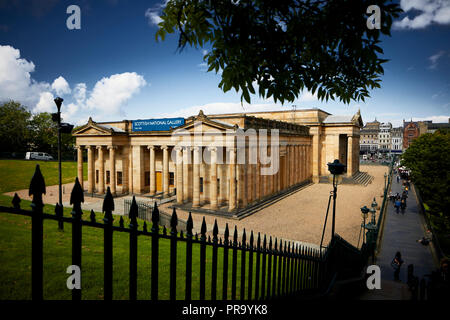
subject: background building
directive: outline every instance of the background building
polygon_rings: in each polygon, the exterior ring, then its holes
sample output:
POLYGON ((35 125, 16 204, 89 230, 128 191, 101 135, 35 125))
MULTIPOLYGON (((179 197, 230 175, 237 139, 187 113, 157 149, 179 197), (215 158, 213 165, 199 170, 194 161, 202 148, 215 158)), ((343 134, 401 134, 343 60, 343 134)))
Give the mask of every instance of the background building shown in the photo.
POLYGON ((372 122, 367 122, 365 126, 361 129, 360 134, 360 149, 361 153, 367 153, 374 154, 378 152, 379 144, 378 145, 379 137, 380 124, 376 119, 372 122))
POLYGON ((381 123, 379 127, 379 136, 378 140, 379 146, 378 148, 380 152, 390 152, 391 148, 391 136, 392 124, 388 122, 389 123, 381 123))
POLYGON ((402 127, 398 127, 396 128, 392 128, 391 133, 391 152, 394 153, 402 153, 403 147, 403 129, 402 127))

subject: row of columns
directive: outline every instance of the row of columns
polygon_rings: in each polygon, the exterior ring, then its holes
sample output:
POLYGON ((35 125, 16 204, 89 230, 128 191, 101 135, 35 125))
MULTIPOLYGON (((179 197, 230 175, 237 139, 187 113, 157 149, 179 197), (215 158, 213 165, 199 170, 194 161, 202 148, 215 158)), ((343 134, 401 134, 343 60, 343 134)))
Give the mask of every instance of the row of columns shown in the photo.
POLYGON ((98 187, 97 191, 100 195, 105 193, 105 179, 104 156, 104 152, 106 148, 109 152, 109 165, 110 179, 109 184, 111 193, 114 194, 116 193, 116 163, 115 150, 118 148, 115 146, 108 146, 105 148, 105 146, 77 146, 77 173, 79 182, 84 189, 83 166, 83 148, 87 149, 88 174, 88 178, 87 193, 93 193, 95 189, 95 157, 94 153, 96 148, 98 151, 98 155, 99 165, 98 169, 99 175, 98 187))
MULTIPOLYGON (((221 202, 228 199, 228 210, 232 211, 239 207, 246 207, 248 203, 251 203, 301 182, 310 177, 311 171, 310 145, 287 145, 285 155, 274 159, 279 161, 277 173, 269 175, 261 175, 261 168, 272 165, 258 162, 254 164, 249 163, 249 148, 246 149, 246 164, 236 164, 236 148, 226 149, 229 153, 229 162, 226 172, 220 172, 220 186, 217 185, 218 174, 217 147, 208 147, 211 154, 209 177, 210 186, 209 191, 210 209, 217 210, 221 202)), ((200 207, 200 166, 202 161, 200 152, 202 147, 175 147, 176 157, 175 165, 176 179, 175 183, 177 192, 176 201, 180 204, 189 199, 189 194, 192 193, 192 207, 200 207), (190 179, 190 174, 192 174, 192 186, 189 185, 190 179), (192 172, 188 166, 192 163, 192 172)), ((90 193, 94 192, 95 181, 94 148, 98 149, 99 177, 97 192, 101 194, 105 192, 104 152, 109 149, 110 186, 112 194, 116 193, 116 172, 115 167, 116 159, 115 146, 86 146, 88 157, 88 182, 87 191, 90 193)), ((162 187, 164 196, 169 194, 169 146, 159 146, 163 154, 162 187)), ((150 195, 156 194, 156 146, 148 146, 150 161, 150 195)), ((78 173, 79 181, 83 186, 83 178, 82 147, 78 147, 78 173)), ((127 174, 128 161, 123 161, 124 179, 127 174)), ((268 147, 268 156, 270 157, 270 147, 268 147)))

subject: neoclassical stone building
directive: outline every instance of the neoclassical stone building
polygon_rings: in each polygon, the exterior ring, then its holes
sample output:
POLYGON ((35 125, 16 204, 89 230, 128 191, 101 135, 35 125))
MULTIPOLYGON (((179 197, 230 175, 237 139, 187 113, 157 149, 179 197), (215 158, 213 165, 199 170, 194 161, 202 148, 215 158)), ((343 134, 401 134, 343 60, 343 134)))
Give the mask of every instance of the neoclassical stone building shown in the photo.
POLYGON ((347 166, 347 175, 351 176, 359 171, 359 132, 363 122, 359 113, 352 116, 334 116, 319 109, 207 115, 202 113, 188 118, 133 121, 125 120, 118 122, 96 122, 92 120, 74 132, 78 153, 78 178, 87 192, 103 194, 108 186, 113 194, 139 194, 168 197, 176 195, 176 204, 195 210, 207 210, 225 212, 236 212, 311 182, 318 182, 320 177, 328 175, 327 164, 337 158, 347 166), (83 182, 83 152, 87 152, 88 180, 83 182), (139 127, 146 122, 156 124, 152 127, 139 127), (168 124, 176 122, 181 125, 172 127, 168 124), (165 123, 165 127, 158 124, 165 123))

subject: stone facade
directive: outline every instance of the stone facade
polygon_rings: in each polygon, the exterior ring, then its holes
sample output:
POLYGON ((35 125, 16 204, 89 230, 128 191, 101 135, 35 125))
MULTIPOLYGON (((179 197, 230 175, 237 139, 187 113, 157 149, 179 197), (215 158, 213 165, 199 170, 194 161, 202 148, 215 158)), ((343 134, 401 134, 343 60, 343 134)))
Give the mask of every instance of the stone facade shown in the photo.
POLYGON ((131 121, 126 120, 118 122, 98 123, 90 119, 88 123, 73 133, 78 149, 78 178, 88 193, 104 194, 108 186, 113 194, 144 194, 168 197, 176 191, 176 204, 207 210, 235 212, 296 187, 311 181, 318 182, 320 176, 328 174, 327 163, 337 159, 347 165, 347 175, 351 176, 359 171, 359 132, 362 122, 360 114, 345 118, 334 117, 318 109, 291 111, 210 115, 206 116, 201 112, 196 116, 187 118, 184 125, 165 131, 133 131, 131 121), (87 149, 88 180, 83 182, 83 151, 87 149), (259 143, 266 140, 267 145, 259 143))

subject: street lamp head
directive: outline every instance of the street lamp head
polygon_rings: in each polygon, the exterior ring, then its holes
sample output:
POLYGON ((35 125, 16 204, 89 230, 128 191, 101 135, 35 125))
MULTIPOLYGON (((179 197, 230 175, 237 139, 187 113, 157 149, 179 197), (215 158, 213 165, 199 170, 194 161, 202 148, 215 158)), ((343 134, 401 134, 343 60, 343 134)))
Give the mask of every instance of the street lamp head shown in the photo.
POLYGON ((363 214, 368 214, 368 213, 370 209, 368 208, 366 207, 368 206, 365 206, 361 208, 360 209, 363 214))
POLYGON ((59 112, 63 101, 63 99, 61 97, 56 97, 54 100, 55 103, 57 107, 57 108, 59 112))
POLYGON ((328 165, 328 170, 329 170, 331 174, 335 175, 339 175, 343 173, 345 169, 346 166, 344 164, 340 163, 338 159, 337 159, 333 161, 335 162, 330 163, 326 164, 328 165))
POLYGON ((375 196, 371 205, 372 207, 373 208, 378 206, 378 205, 376 201, 375 196))

